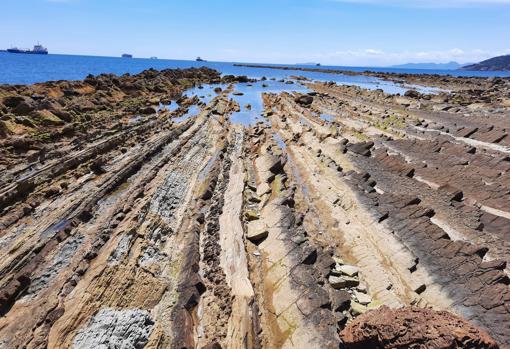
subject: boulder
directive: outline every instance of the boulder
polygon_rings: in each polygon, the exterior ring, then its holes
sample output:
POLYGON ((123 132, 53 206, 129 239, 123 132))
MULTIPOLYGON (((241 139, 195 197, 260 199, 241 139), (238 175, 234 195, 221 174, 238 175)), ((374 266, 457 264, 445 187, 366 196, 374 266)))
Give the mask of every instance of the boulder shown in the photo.
POLYGON ((346 282, 342 277, 331 275, 328 280, 331 286, 335 289, 341 289, 346 287, 346 282))
POLYGON ((237 76, 237 81, 241 83, 248 83, 250 81, 248 77, 246 76, 237 76))
POLYGON ((303 95, 295 98, 295 102, 303 106, 308 106, 312 104, 314 99, 312 96, 308 95, 303 95))
POLYGON ((275 155, 268 153, 257 158, 256 163, 256 167, 261 173, 261 179, 267 182, 271 182, 276 174, 283 173, 283 169, 287 159, 280 155, 275 155))
POLYGON ((404 93, 404 96, 412 98, 419 98, 421 97, 421 93, 417 92, 419 91, 413 90, 409 90, 404 93))
POLYGON ((143 115, 148 115, 157 113, 156 109, 154 107, 150 107, 151 106, 147 107, 143 107, 139 109, 139 113, 143 115))
POLYGON ((18 115, 27 115, 35 109, 35 107, 33 103, 26 101, 22 101, 22 102, 12 109, 13 114, 18 115))
POLYGON ((359 285, 359 281, 355 278, 344 276, 337 276, 331 275, 328 280, 331 286, 335 289, 341 289, 351 287, 355 287, 359 285))
POLYGON ((259 220, 255 220, 248 223, 247 228, 246 238, 251 241, 254 242, 260 242, 266 238, 268 238, 267 237, 269 233, 267 229, 267 227, 265 223, 259 220))
POLYGON ((364 293, 358 291, 354 291, 354 295, 358 303, 362 305, 367 305, 371 303, 372 302, 372 298, 368 295, 364 293))
POLYGON ((457 316, 445 311, 437 311, 415 307, 407 307, 399 309, 390 309, 386 305, 377 309, 369 311, 358 317, 341 332, 342 339, 347 349, 375 348, 393 349, 402 348, 432 348, 436 349, 457 348, 470 348, 495 349, 499 348, 496 342, 485 332, 457 316))
POLYGON ((10 108, 14 108, 18 106, 21 103, 25 101, 25 97, 19 96, 11 96, 3 98, 2 103, 4 105, 10 108))
POLYGON ((348 292, 344 290, 339 290, 333 289, 330 293, 331 305, 333 310, 336 311, 343 311, 349 309, 351 302, 351 294, 348 292))
POLYGON ((337 270, 343 274, 348 276, 351 277, 358 275, 359 270, 357 267, 349 265, 340 265, 336 267, 336 271, 337 270))
POLYGON ((358 316, 367 312, 368 310, 368 308, 366 306, 354 301, 352 301, 351 304, 351 314, 354 316, 358 316))

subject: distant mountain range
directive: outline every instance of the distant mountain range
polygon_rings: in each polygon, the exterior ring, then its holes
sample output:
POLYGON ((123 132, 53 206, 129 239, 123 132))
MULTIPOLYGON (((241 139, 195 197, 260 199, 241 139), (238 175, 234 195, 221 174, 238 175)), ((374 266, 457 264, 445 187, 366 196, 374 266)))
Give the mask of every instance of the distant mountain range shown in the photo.
POLYGON ((460 68, 464 66, 465 65, 457 63, 458 62, 453 62, 443 63, 410 63, 399 65, 395 65, 390 68, 409 69, 416 69, 439 70, 455 70, 460 68))
POLYGON ((473 64, 462 67, 461 70, 472 71, 510 71, 510 55, 503 55, 505 56, 500 56, 489 59, 476 64, 473 64))
POLYGON ((510 55, 505 55, 488 59, 479 63, 473 64, 472 63, 460 64, 456 62, 442 63, 411 63, 399 65, 395 65, 390 68, 409 69, 417 69, 440 70, 452 70, 475 71, 510 71, 510 55))

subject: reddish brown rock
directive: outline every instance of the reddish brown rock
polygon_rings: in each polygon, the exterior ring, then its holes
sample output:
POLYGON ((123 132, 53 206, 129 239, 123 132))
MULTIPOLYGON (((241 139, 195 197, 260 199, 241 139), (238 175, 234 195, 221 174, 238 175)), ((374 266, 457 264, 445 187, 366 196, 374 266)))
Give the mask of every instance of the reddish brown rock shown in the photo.
POLYGON ((346 347, 350 349, 388 348, 433 348, 437 349, 444 348, 486 348, 495 349, 499 347, 495 341, 486 333, 464 320, 448 312, 414 307, 408 307, 394 310, 384 306, 376 310, 371 311, 359 317, 345 328, 341 335, 346 347))

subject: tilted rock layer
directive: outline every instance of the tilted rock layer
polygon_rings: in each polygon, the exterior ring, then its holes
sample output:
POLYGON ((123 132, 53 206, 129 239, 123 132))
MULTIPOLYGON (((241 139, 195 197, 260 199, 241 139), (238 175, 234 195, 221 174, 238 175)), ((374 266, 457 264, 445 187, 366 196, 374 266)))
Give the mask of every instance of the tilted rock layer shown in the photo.
POLYGON ((87 77, 84 81, 62 81, 26 86, 0 86, 0 348, 340 348, 343 334, 347 345, 374 334, 361 325, 376 321, 377 336, 389 337, 394 330, 402 330, 402 338, 378 344, 382 348, 406 347, 416 343, 430 347, 492 347, 510 344, 510 293, 507 263, 510 250, 510 137, 508 130, 510 81, 503 79, 467 79, 409 76, 386 76, 457 90, 430 95, 410 90, 403 96, 331 83, 303 82, 309 93, 263 93, 261 121, 245 126, 233 123, 247 107, 234 100, 236 87, 259 83, 245 77, 223 76, 210 69, 146 71, 136 75, 87 77), (410 322, 425 330, 408 329, 410 322), (184 92, 194 86, 195 96, 184 92))

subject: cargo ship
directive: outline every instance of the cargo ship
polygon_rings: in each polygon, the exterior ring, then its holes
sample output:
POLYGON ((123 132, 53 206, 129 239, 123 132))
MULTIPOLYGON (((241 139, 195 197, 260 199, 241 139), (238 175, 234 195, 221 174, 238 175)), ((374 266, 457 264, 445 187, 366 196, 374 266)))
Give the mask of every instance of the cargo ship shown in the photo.
POLYGON ((198 62, 207 62, 207 61, 201 58, 202 57, 197 57, 196 60, 198 62))
POLYGON ((22 49, 14 47, 9 49, 7 49, 7 52, 13 53, 30 54, 41 54, 45 55, 48 54, 48 49, 43 46, 39 44, 36 45, 35 44, 32 50, 28 49, 22 49))
POLYGON ((133 58, 133 55, 124 53, 121 57, 124 58, 133 58))

